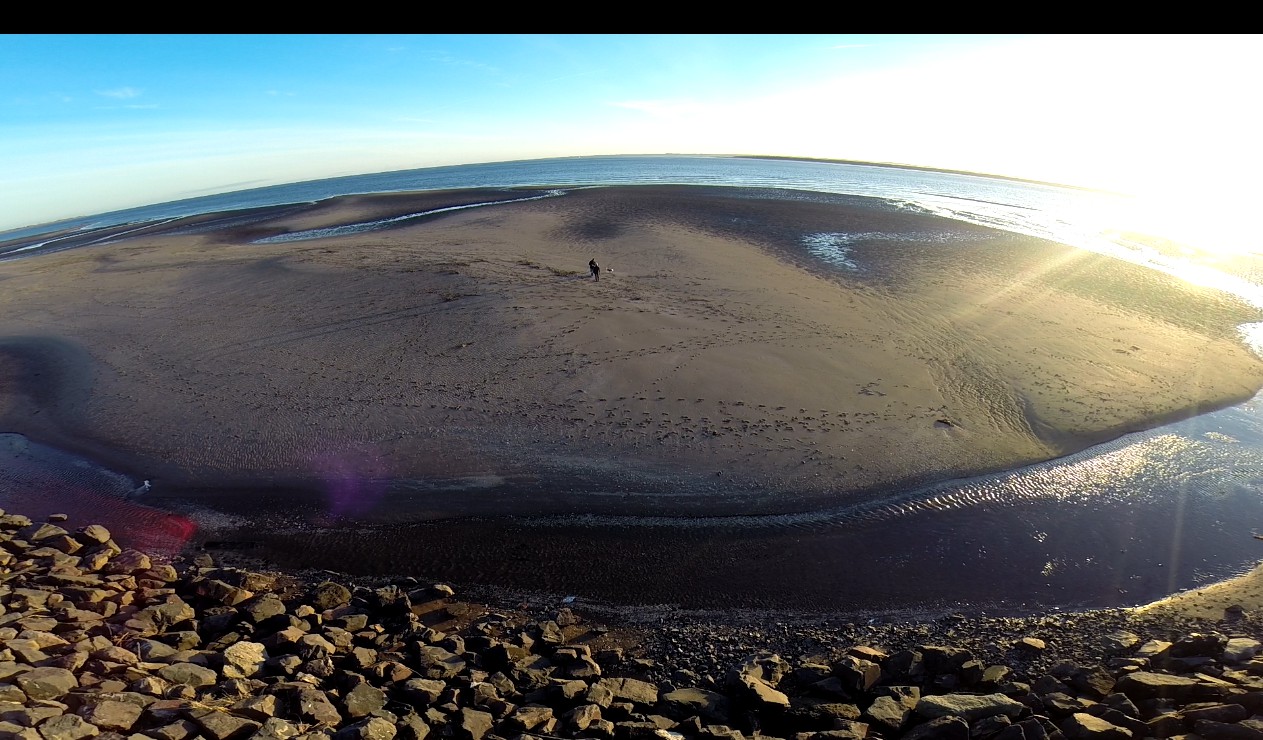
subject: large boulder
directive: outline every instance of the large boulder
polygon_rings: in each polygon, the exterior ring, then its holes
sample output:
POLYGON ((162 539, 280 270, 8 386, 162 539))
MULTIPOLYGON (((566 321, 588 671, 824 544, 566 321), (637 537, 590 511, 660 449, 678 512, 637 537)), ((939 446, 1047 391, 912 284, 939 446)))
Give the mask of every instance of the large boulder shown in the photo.
POLYGON ((226 648, 223 653, 224 664, 222 672, 225 678, 249 678, 259 673, 264 667, 269 657, 265 648, 261 643, 246 641, 239 641, 226 648))
POLYGON ((631 678, 602 678, 596 685, 607 689, 615 700, 626 701, 645 706, 651 706, 657 703, 659 696, 657 687, 651 683, 631 678))
POLYGON ((27 696, 33 700, 58 699, 79 686, 78 680, 74 673, 64 668, 48 667, 39 667, 17 675, 14 680, 27 696))
POLYGON ((971 722, 987 717, 997 715, 1016 716, 1026 709, 1025 705, 1002 694, 979 695, 958 693, 923 697, 918 702, 915 708, 917 714, 931 718, 947 716, 959 716, 971 722))

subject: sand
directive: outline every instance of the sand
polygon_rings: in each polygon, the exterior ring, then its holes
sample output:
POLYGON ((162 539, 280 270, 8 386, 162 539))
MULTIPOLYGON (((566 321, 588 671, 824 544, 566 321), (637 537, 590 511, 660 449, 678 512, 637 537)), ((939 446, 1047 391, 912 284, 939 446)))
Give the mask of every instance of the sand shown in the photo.
POLYGON ((1240 576, 1228 579, 1200 588, 1184 591, 1139 607, 1135 610, 1138 614, 1162 617, 1168 616, 1215 621, 1232 615, 1234 611, 1258 614, 1263 608, 1263 563, 1240 576))
MULTIPOLYGON (((86 455, 154 485, 154 496, 215 502, 239 513, 269 508, 310 513, 311 521, 350 520, 404 524, 466 514, 580 512, 719 515, 804 510, 920 483, 1012 468, 1249 398, 1263 385, 1263 364, 1238 342, 1234 327, 1258 313, 1221 294, 1081 250, 840 196, 777 201, 726 188, 640 187, 574 190, 561 197, 448 212, 379 231, 317 240, 254 245, 255 238, 530 194, 472 191, 347 197, 318 204, 191 219, 100 244, 0 263, 0 429, 86 455), (831 253, 857 267, 825 265, 803 247, 818 234, 851 234, 846 250, 831 253), (599 283, 586 274, 593 257, 604 267, 599 283)), ((772 589, 787 565, 767 565, 761 579, 772 589)))
POLYGON ((1230 328, 1249 315, 1243 307, 1177 281, 1065 247, 907 213, 840 203, 767 202, 728 196, 723 190, 642 188, 575 191, 565 197, 454 212, 398 229, 325 240, 250 246, 249 236, 352 222, 489 197, 486 193, 353 197, 300 209, 242 228, 142 234, 113 243, 0 264, 0 334, 5 360, 0 426, 126 463, 127 470, 170 487, 304 482, 344 469, 369 478, 472 477, 609 472, 650 481, 731 477, 732 485, 830 496, 1008 467, 1053 457, 1123 433, 1247 398, 1263 384, 1263 365, 1235 341, 1230 328), (863 272, 832 274, 812 265, 800 246, 804 233, 851 231, 858 225, 871 237, 863 272), (585 274, 590 257, 605 265, 600 283, 585 274))

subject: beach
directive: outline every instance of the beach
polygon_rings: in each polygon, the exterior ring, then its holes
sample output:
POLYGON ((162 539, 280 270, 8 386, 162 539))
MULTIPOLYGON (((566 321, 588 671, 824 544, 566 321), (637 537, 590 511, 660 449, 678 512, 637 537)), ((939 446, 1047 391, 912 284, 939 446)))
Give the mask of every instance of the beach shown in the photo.
MULTIPOLYGON (((864 500, 883 491, 1018 467, 1250 398, 1263 384, 1263 363, 1239 342, 1235 327, 1258 313, 1225 295, 1098 254, 846 196, 776 200, 743 188, 653 187, 575 189, 561 196, 446 212, 363 233, 300 241, 255 243, 258 239, 536 193, 461 191, 355 196, 246 214, 219 214, 178 221, 87 247, 0 263, 0 429, 80 454, 152 485, 153 504, 166 509, 190 502, 260 521, 304 521, 325 533, 318 559, 360 549, 352 527, 449 527, 435 542, 467 543, 473 517, 524 515, 704 517, 780 515, 864 500), (590 258, 602 265, 600 282, 587 275, 590 258)), ((417 567, 380 549, 355 558, 367 570, 417 567)), ((253 534, 283 560, 285 534, 263 524, 253 534)), ((532 535, 499 519, 483 529, 520 544, 532 535)), ((468 574, 495 582, 506 548, 468 574)), ((608 537, 556 558, 599 558, 608 537)), ((617 581, 618 552, 595 570, 617 581)), ((769 567, 765 582, 780 585, 784 570, 769 567)))

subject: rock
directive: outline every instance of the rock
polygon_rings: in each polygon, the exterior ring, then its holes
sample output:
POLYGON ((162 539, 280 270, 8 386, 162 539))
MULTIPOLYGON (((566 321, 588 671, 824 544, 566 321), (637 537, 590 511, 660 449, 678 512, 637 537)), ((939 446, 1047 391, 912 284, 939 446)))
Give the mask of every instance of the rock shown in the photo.
POLYGON ((189 712, 188 716, 201 730, 205 737, 211 740, 234 740, 238 738, 244 738, 253 734, 260 728, 260 723, 249 719, 238 717, 217 709, 198 709, 189 712))
POLYGON ((314 660, 328 657, 337 652, 336 646, 320 634, 302 634, 297 641, 297 653, 306 660, 314 660))
POLYGON ((738 683, 729 687, 741 699, 758 707, 776 707, 785 708, 790 705, 790 699, 786 694, 774 688, 767 682, 752 675, 744 675, 737 679, 738 683))
POLYGON ((865 712, 864 716, 881 729, 891 732, 898 732, 906 725, 912 713, 910 709, 900 704, 895 698, 888 696, 878 696, 865 712))
POLYGON ((205 599, 214 601, 225 606, 235 606, 244 602, 253 597, 253 593, 219 580, 210 579, 201 581, 197 585, 197 594, 205 599))
POLYGON ((213 685, 219 678, 213 670, 191 663, 181 662, 167 665, 158 670, 159 675, 166 680, 174 684, 181 684, 195 688, 213 685))
POLYGON ((845 690, 858 693, 866 692, 877 683, 881 676, 881 666, 874 662, 852 656, 847 656, 833 665, 834 672, 845 690))
POLYGON ((1114 687, 1133 701, 1140 701, 1157 698, 1168 698, 1180 701, 1190 701, 1205 695, 1205 691, 1199 685, 1198 681, 1190 678, 1142 671, 1126 674, 1114 687))
POLYGON ((231 711, 236 715, 243 716, 266 723, 266 721, 276 716, 279 709, 277 697, 271 694, 267 694, 260 696, 250 696, 234 704, 231 711))
POLYGON ((280 597, 272 593, 264 593, 252 597, 238 604, 238 613, 253 624, 260 624, 266 620, 286 613, 286 607, 280 597))
POLYGON ((956 693, 936 696, 923 696, 917 704, 914 711, 919 715, 932 718, 948 716, 960 716, 971 722, 986 717, 1001 714, 1012 717, 1017 716, 1025 709, 1024 705, 1002 694, 977 695, 956 693))
POLYGON ((1263 729, 1251 726, 1245 723, 1233 724, 1216 722, 1208 720, 1195 721, 1193 729, 1196 736, 1210 740, 1263 740, 1263 729))
MULTIPOLYGON (((1208 740, 1262 739, 1263 689, 1263 646, 1252 636, 1255 614, 1223 627, 1241 636, 1179 632, 1182 623, 1110 614, 1029 620, 987 619, 977 634, 957 618, 910 626, 849 624, 837 631, 776 635, 776 645, 813 644, 820 652, 787 660, 772 652, 747 653, 765 634, 753 627, 710 642, 677 665, 592 638, 608 634, 568 610, 548 617, 488 613, 475 606, 445 603, 411 579, 378 589, 323 583, 310 590, 311 604, 285 602, 295 583, 238 569, 145 564, 140 553, 120 551, 105 531, 67 535, 0 514, 0 740, 395 740, 494 740, 554 737, 608 740, 745 740, 748 735, 796 740, 855 740, 866 737, 971 740, 1038 740, 1188 735, 1192 730, 1208 740), (898 645, 944 639, 944 643, 891 653, 846 640, 898 645), (1101 624, 1173 639, 1142 643, 1138 634, 1118 629, 1097 640, 1101 624), (1007 648, 1011 664, 986 665, 1007 648), (715 672, 741 654, 747 656, 726 673, 715 672), (24 526, 31 541, 14 538, 24 526)), ((692 629, 665 628, 673 652, 692 629)))
POLYGON ((150 558, 147 554, 131 549, 127 549, 113 557, 102 570, 109 574, 129 574, 148 570, 153 566, 150 558))
POLYGON ((1102 698, 1112 692, 1115 686, 1115 679, 1103 669, 1099 667, 1077 671, 1071 678, 1070 683, 1074 688, 1095 698, 1102 698))
POLYGON ((368 717, 339 730, 334 735, 335 740, 393 740, 397 733, 396 727, 393 723, 378 717, 368 717))
POLYGON ((301 734, 300 728, 288 721, 277 717, 271 717, 265 720, 262 725, 248 740, 289 740, 301 734))
POLYGON ((1122 728, 1129 730, 1133 736, 1142 737, 1149 734, 1149 728, 1146 724, 1135 717, 1125 714, 1121 711, 1110 708, 1103 704, 1096 704, 1088 707, 1086 713, 1122 728))
POLYGON ((259 642, 239 641, 226 648, 223 652, 224 664, 222 671, 225 678, 249 678, 259 673, 264 667, 268 659, 266 648, 259 642))
POLYGON ((646 706, 652 706, 658 702, 658 690, 656 686, 644 681, 628 678, 601 678, 596 685, 608 691, 615 700, 622 700, 646 706))
POLYGON ((77 715, 69 714, 62 714, 46 720, 39 725, 39 735, 45 740, 82 740, 100 734, 100 729, 77 715))
POLYGON ((572 731, 577 732, 585 730, 594 723, 602 719, 600 708, 594 704, 581 704, 566 714, 562 718, 565 726, 572 731))
POLYGON ((1120 629, 1109 632, 1102 637, 1101 642, 1102 649, 1108 654, 1122 654, 1134 648, 1140 641, 1140 637, 1134 633, 1127 630, 1120 629))
POLYGON ((342 718, 335 706, 331 703, 325 693, 316 689, 302 689, 298 691, 297 702, 297 711, 299 718, 304 721, 326 726, 336 726, 342 722, 342 718))
MULTIPOLYGON (((359 671, 365 670, 377 663, 377 651, 370 648, 358 647, 352 648, 348 656, 348 660, 352 667, 359 671)), ((409 669, 408 673, 412 673, 409 669)))
POLYGON ((456 740, 480 740, 489 733, 494 723, 494 717, 489 713, 469 708, 461 708, 457 714, 454 724, 449 725, 456 740))
POLYGON ((1168 657, 1175 658, 1199 657, 1216 658, 1222 656, 1226 643, 1226 638, 1218 634, 1192 633, 1181 638, 1171 645, 1168 657))
POLYGON ((1160 640, 1150 640, 1140 646, 1134 654, 1138 658, 1148 660, 1153 664, 1165 658, 1172 646, 1172 643, 1160 640))
POLYGON ((920 648, 923 663, 927 671, 933 674, 950 674, 958 672, 964 664, 974 659, 973 655, 968 649, 945 646, 927 645, 920 648))
POLYGON ((430 679, 448 679, 464 671, 466 666, 464 659, 457 655, 441 647, 430 645, 423 645, 418 648, 417 662, 421 674, 430 679))
POLYGON ((135 619, 150 622, 156 631, 164 631, 173 626, 192 619, 197 616, 193 608, 177 596, 170 596, 161 604, 147 607, 136 613, 135 619))
POLYGON ((987 667, 984 671, 980 681, 980 685, 990 688, 994 688, 1009 681, 1013 671, 1007 666, 1001 665, 993 665, 987 667))
POLYGON ((123 732, 130 731, 142 714, 143 707, 133 703, 108 700, 86 705, 80 709, 78 713, 82 718, 101 729, 123 732))
POLYGON ((831 729, 809 733, 811 740, 864 740, 868 734, 868 725, 860 722, 846 721, 831 729))
POLYGON ((399 720, 396 724, 397 733, 396 740, 426 740, 431 731, 429 725, 418 715, 414 713, 410 713, 399 720))
POLYGON ((408 700, 426 706, 435 704, 446 688, 446 684, 441 680, 421 679, 408 679, 403 685, 401 691, 408 700))
POLYGON ((37 523, 18 531, 18 537, 32 543, 37 543, 49 538, 68 535, 68 531, 61 527, 51 523, 37 523))
POLYGON ((79 686, 78 678, 69 670, 52 667, 39 667, 20 674, 14 679, 17 684, 31 700, 56 699, 63 696, 79 686))
POLYGON ((954 716, 941 716, 913 727, 903 734, 902 740, 969 740, 969 726, 962 718, 954 716))
POLYGON ((330 581, 326 581, 316 586, 313 590, 308 600, 311 605, 319 611, 334 609, 350 602, 352 595, 349 589, 344 586, 330 581))
POLYGON ((695 715, 713 723, 727 724, 730 707, 730 702, 726 697, 718 693, 698 688, 682 688, 661 695, 660 704, 667 716, 680 720, 695 715))
POLYGON ((1193 722, 1204 719, 1217 722, 1230 723, 1236 723, 1250 716, 1250 712, 1244 707, 1238 704, 1214 704, 1210 705, 1194 705, 1186 707, 1180 712, 1186 721, 1193 722))
POLYGON ((1046 648, 1046 642, 1040 639, 1028 636, 1018 640, 1014 647, 1017 649, 1032 653, 1036 653, 1043 652, 1046 648))
POLYGON ((1086 713, 1075 713, 1065 720, 1060 727, 1063 734, 1070 740, 1129 740, 1133 735, 1131 731, 1115 725, 1086 713))
POLYGON ((759 653, 748 657, 728 672, 725 681, 727 688, 743 701, 764 707, 788 707, 790 703, 788 696, 774 687, 789 670, 789 665, 780 656, 773 653, 759 653))
POLYGON ((761 652, 747 657, 729 671, 727 681, 732 682, 739 682, 740 677, 749 676, 757 678, 774 687, 779 684, 781 680, 790 669, 789 664, 777 654, 768 652, 761 652))
POLYGON ((530 732, 544 726, 553 720, 553 711, 551 707, 536 705, 526 705, 518 708, 509 715, 506 722, 509 726, 524 732, 530 732))
POLYGON ((1247 662, 1257 654, 1263 646, 1259 641, 1252 638, 1236 637, 1228 640, 1221 658, 1223 662, 1231 664, 1239 664, 1247 662))
POLYGON ((85 545, 98 544, 104 544, 110 541, 112 535, 107 528, 98 524, 92 524, 77 530, 75 537, 85 545))
POLYGON ((364 717, 383 708, 386 703, 386 694, 382 690, 363 682, 346 693, 343 699, 343 703, 347 716, 356 719, 364 717))

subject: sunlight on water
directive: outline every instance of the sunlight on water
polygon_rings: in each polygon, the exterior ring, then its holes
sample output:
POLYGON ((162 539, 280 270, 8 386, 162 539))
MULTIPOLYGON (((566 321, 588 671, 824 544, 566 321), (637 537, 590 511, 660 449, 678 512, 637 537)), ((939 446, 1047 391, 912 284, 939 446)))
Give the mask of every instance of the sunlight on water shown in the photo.
POLYGON ((1163 434, 1067 464, 1037 468, 1010 481, 1018 498, 1034 498, 1041 497, 1080 503, 1103 498, 1128 499, 1145 495, 1145 486, 1137 485, 1147 479, 1162 479, 1171 475, 1170 465, 1172 460, 1199 456, 1194 449, 1199 443, 1176 434, 1163 434))
POLYGON ((1239 325, 1238 330, 1244 343, 1259 356, 1263 358, 1263 322, 1239 325))
POLYGON ((1222 498, 1263 477, 1263 435, 1249 423, 1238 427, 1238 421, 1259 418, 1240 409, 1230 409, 1180 422, 1162 430, 1138 433, 1059 459, 1006 472, 941 483, 840 506, 793 514, 713 517, 628 516, 590 515, 539 518, 532 524, 547 525, 563 521, 573 525, 592 526, 770 528, 797 527, 833 527, 887 521, 928 512, 975 508, 989 511, 1034 505, 1077 508, 1150 504, 1176 496, 1194 495, 1205 500, 1222 498), (1203 428, 1207 424, 1224 424, 1224 419, 1240 432, 1235 436, 1203 428), (1251 445, 1241 445, 1242 436, 1249 437, 1251 445))
POLYGON ((1263 309, 1263 287, 1251 281, 1197 261, 1191 252, 1189 257, 1164 254, 1150 246, 1119 236, 1105 235, 1102 247, 1093 250, 1147 267, 1183 280, 1191 284, 1222 291, 1235 296, 1256 308, 1263 309))

